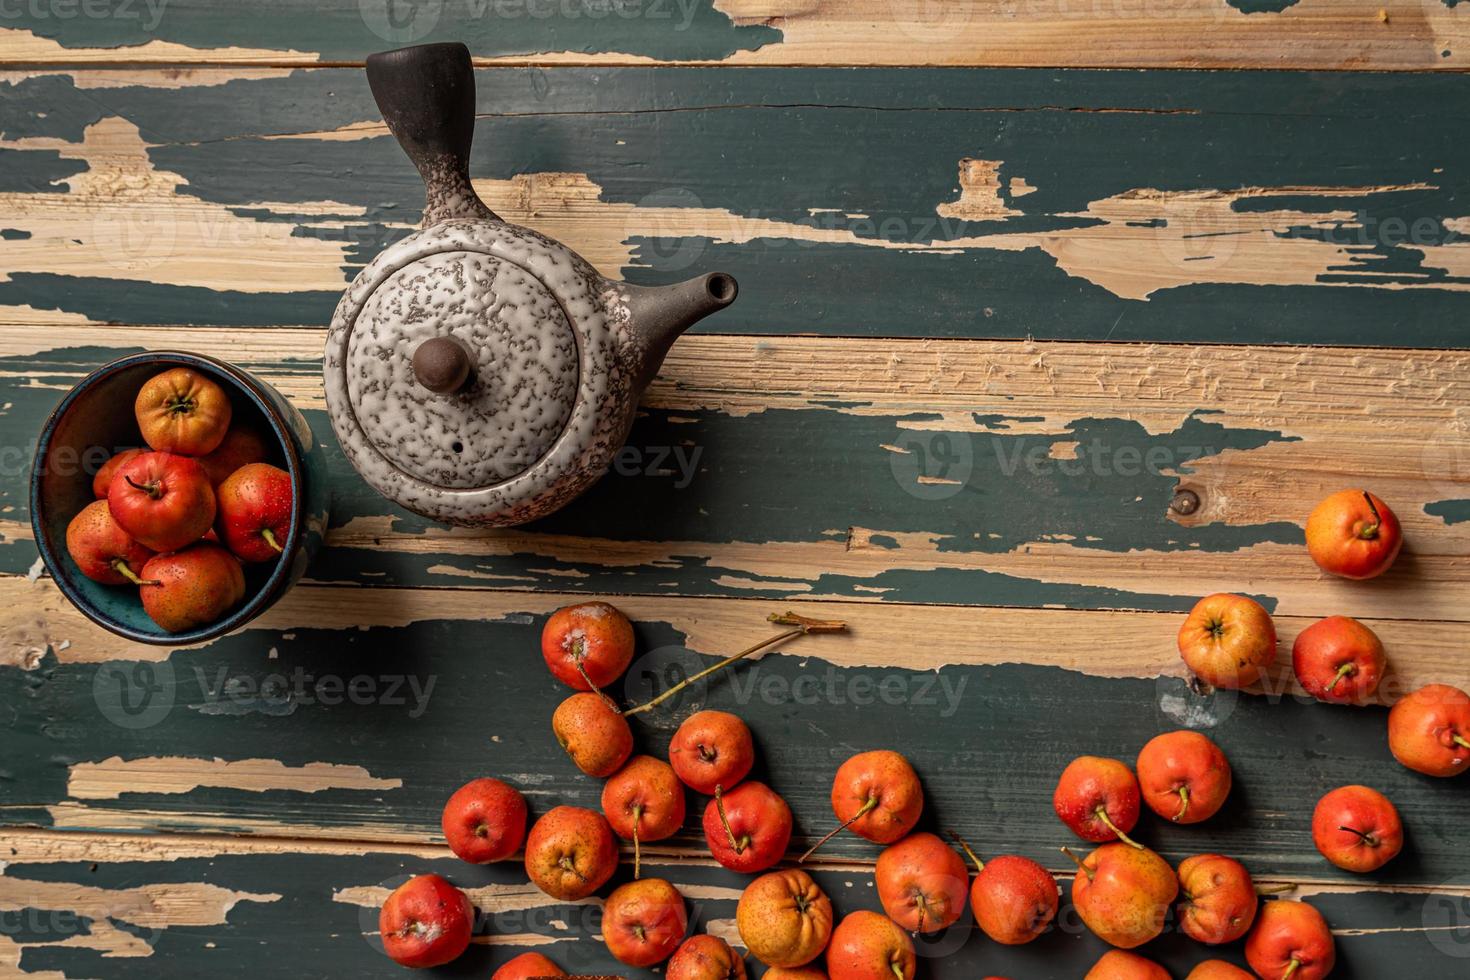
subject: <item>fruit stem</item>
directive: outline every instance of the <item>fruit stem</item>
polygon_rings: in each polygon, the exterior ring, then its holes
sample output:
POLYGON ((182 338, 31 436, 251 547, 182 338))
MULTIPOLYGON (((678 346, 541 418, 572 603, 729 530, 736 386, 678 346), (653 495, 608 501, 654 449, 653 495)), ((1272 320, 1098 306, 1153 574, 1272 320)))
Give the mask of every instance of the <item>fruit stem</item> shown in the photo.
POLYGON ((260 533, 269 546, 278 553, 283 553, 283 547, 278 543, 273 531, 269 528, 263 528, 260 533))
POLYGON ((853 816, 822 838, 798 859, 798 863, 804 863, 809 857, 833 838, 855 822, 874 810, 878 805, 878 798, 870 796, 861 808, 853 816))
POLYGON ((155 500, 159 499, 162 495, 156 482, 148 484, 140 484, 136 482, 129 476, 124 474, 125 481, 133 488, 147 494, 150 498, 155 500))
POLYGON ((810 633, 844 632, 847 628, 845 622, 833 620, 819 620, 801 616, 789 611, 783 614, 767 617, 770 622, 794 627, 755 644, 736 654, 672 686, 646 703, 624 710, 623 715, 630 716, 648 711, 697 682, 728 667, 761 650, 790 639, 810 633))
POLYGON ((643 808, 641 804, 636 804, 633 808, 633 838, 635 857, 634 877, 637 881, 641 876, 641 847, 639 833, 639 825, 643 808))
POLYGON ((1267 886, 1255 886, 1256 893, 1261 896, 1281 894, 1296 890, 1297 885, 1293 883, 1283 883, 1283 884, 1267 886))
POLYGON ((890 961, 890 967, 897 980, 906 980, 905 973, 901 964, 899 963, 890 961))
POLYGON ((1354 663, 1348 662, 1339 667, 1332 681, 1326 689, 1328 693, 1332 693, 1338 684, 1344 677, 1351 676, 1357 672, 1357 668, 1354 663))
POLYGON ((594 683, 585 668, 580 657, 573 657, 573 663, 578 673, 591 691, 597 694, 607 706, 617 714, 623 714, 622 710, 610 696, 594 683))
POLYGON ((156 580, 145 580, 136 575, 124 559, 120 558, 116 558, 111 562, 114 570, 136 586, 153 585, 157 585, 161 583, 156 580))
POLYGON ((1363 496, 1374 518, 1374 523, 1365 526, 1359 530, 1359 537, 1365 540, 1372 540, 1376 538, 1382 522, 1381 516, 1377 510, 1371 495, 1367 491, 1363 491, 1363 496))
POLYGON ((1452 734, 1452 741, 1457 745, 1463 748, 1470 748, 1470 740, 1465 739, 1464 737, 1458 734, 1452 734))
POLYGON ((557 862, 559 867, 566 871, 571 873, 583 881, 587 881, 587 877, 577 870, 572 860, 567 857, 562 857, 557 862))
POLYGON ((732 849, 737 856, 742 854, 749 842, 749 837, 744 838, 744 843, 737 841, 727 817, 723 801, 723 785, 717 784, 715 790, 715 797, 717 812, 732 849))
POLYGON ((1183 819, 1187 813, 1190 803, 1190 792, 1188 786, 1181 786, 1177 791, 1181 801, 1181 806, 1178 812, 1172 819, 1177 822, 1183 819))
POLYGON ((984 863, 972 849, 970 845, 952 829, 947 832, 956 842, 976 867, 977 873, 983 871, 984 863))
POLYGON ((1094 876, 1094 872, 1086 866, 1082 859, 1078 858, 1070 848, 1064 846, 1060 848, 1061 852, 1065 854, 1076 864, 1080 871, 1086 875, 1090 882, 1094 876))
POLYGON ((1348 826, 1340 826, 1339 830, 1345 832, 1351 833, 1359 837, 1362 842, 1368 846, 1373 847, 1377 847, 1379 843, 1378 839, 1372 833, 1364 832, 1348 826))
POLYGON ((1301 965, 1299 960, 1293 958, 1290 963, 1287 969, 1282 975, 1282 980, 1289 980, 1296 972, 1301 965))
POLYGON ((1104 806, 1100 806, 1094 811, 1099 820, 1123 842, 1136 849, 1143 850, 1144 846, 1131 839, 1125 832, 1114 823, 1107 813, 1104 806))

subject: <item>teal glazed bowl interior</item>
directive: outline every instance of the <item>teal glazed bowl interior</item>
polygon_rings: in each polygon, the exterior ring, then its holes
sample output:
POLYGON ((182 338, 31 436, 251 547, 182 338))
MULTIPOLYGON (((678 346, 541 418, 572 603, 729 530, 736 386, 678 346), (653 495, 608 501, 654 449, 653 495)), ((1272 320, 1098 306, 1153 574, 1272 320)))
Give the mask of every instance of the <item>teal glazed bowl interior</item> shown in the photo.
POLYGON ((222 636, 250 621, 274 603, 297 581, 320 546, 326 525, 329 495, 323 455, 302 415, 273 388, 242 369, 205 355, 161 350, 136 354, 111 362, 86 377, 66 395, 42 428, 31 475, 30 508, 36 543, 48 571, 68 600, 92 621, 117 634, 136 641, 160 645, 194 644, 222 636), (105 460, 123 449, 145 446, 132 408, 137 394, 150 377, 177 366, 195 369, 220 384, 231 397, 234 422, 252 423, 266 436, 274 457, 267 460, 288 472, 296 506, 281 556, 272 562, 244 564, 247 591, 241 604, 218 621, 188 632, 167 633, 145 614, 135 587, 102 585, 85 577, 70 557, 65 541, 68 522, 93 499, 92 478, 105 460))

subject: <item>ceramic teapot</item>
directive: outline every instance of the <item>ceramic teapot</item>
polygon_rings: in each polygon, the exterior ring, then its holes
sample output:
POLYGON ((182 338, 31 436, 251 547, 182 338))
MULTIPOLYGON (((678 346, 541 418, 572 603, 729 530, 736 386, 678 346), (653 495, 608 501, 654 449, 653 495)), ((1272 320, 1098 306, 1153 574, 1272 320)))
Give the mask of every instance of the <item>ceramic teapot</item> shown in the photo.
POLYGON ((734 301, 738 286, 730 275, 714 272, 676 285, 649 288, 608 279, 563 244, 500 218, 481 202, 469 182, 468 161, 474 126, 474 79, 468 48, 448 42, 373 54, 367 61, 368 82, 386 123, 425 181, 426 203, 421 229, 384 250, 356 277, 337 306, 328 335, 324 361, 325 390, 333 428, 348 459, 369 484, 399 505, 436 521, 469 526, 510 526, 544 516, 569 502, 604 473, 629 432, 639 397, 681 331, 734 301))

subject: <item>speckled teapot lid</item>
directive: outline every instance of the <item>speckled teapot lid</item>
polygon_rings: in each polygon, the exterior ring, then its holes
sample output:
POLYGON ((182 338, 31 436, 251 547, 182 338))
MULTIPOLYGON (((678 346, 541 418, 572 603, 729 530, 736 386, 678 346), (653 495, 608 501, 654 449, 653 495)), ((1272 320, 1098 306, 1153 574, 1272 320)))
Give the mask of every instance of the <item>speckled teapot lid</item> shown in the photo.
POLYGON ((511 260, 485 252, 454 250, 426 255, 386 276, 364 300, 345 340, 345 371, 353 381, 346 390, 353 416, 367 444, 406 476, 429 486, 463 490, 499 485, 526 471, 549 452, 565 428, 578 394, 579 362, 576 334, 559 301, 535 275, 511 260))

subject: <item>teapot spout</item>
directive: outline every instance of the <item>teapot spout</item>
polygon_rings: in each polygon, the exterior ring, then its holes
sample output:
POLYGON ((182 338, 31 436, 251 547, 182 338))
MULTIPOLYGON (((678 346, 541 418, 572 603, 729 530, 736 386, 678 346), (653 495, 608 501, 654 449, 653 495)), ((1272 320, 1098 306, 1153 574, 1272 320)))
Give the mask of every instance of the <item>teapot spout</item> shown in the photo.
POLYGON ((653 287, 624 284, 630 317, 630 327, 640 349, 639 387, 645 386, 652 380, 676 338, 699 320, 730 305, 738 294, 738 284, 732 275, 714 272, 672 285, 653 287))

